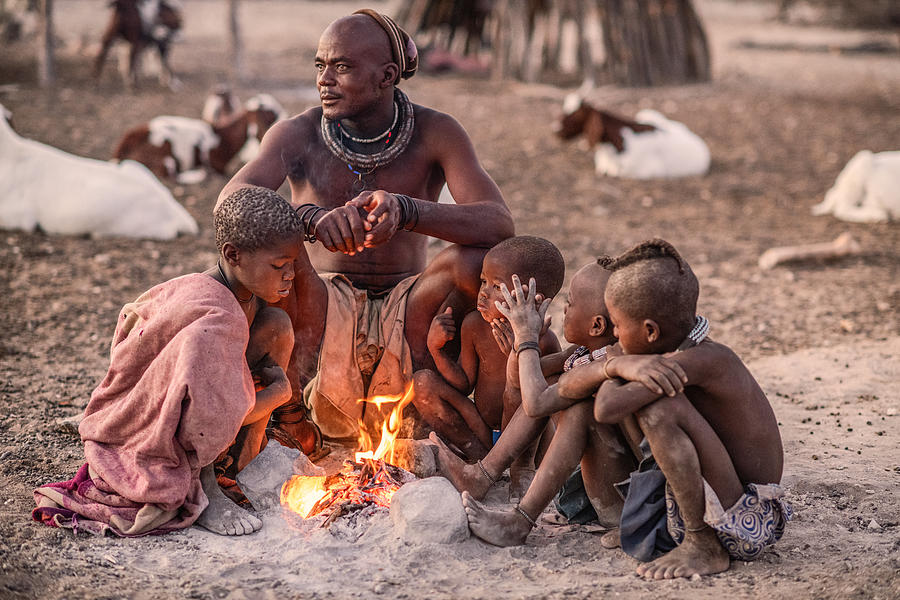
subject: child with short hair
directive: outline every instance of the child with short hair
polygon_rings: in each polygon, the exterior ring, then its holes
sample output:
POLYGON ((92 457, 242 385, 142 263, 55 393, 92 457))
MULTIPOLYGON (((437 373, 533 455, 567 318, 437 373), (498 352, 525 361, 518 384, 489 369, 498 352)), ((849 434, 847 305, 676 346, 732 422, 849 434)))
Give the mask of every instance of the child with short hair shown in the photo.
MULTIPOLYGON (((484 257, 476 310, 464 316, 459 333, 459 357, 456 361, 447 347, 457 336, 450 308, 435 317, 429 331, 427 343, 437 371, 421 370, 414 374, 414 406, 438 435, 448 440, 470 459, 482 459, 494 443, 494 435, 505 428, 518 406, 519 398, 505 395, 507 356, 511 353, 504 332, 506 325, 495 304, 501 298, 501 285, 511 285, 511 277, 515 272, 536 279, 539 292, 549 302, 561 288, 565 267, 561 253, 551 242, 535 236, 515 236, 495 245, 484 257)), ((542 354, 559 351, 558 341, 552 332, 546 330, 534 338, 535 348, 542 354)))
POLYGON ((604 266, 612 271, 604 296, 623 354, 606 360, 601 373, 580 381, 560 379, 558 387, 561 396, 582 397, 598 387, 593 413, 599 423, 617 423, 634 415, 665 478, 668 530, 678 547, 636 570, 648 580, 711 574, 729 569, 730 559, 751 560, 780 538, 792 511, 779 484, 783 466, 783 449, 777 422, 766 396, 746 366, 731 349, 705 337, 705 321, 695 314, 700 285, 690 268, 674 248, 663 240, 655 239, 643 243, 615 259, 604 260, 604 266), (651 376, 658 384, 656 391, 637 381, 651 376))
MULTIPOLYGON (((550 502, 577 465, 581 464, 585 490, 601 524, 617 525, 623 502, 611 485, 627 476, 634 463, 623 436, 617 427, 593 422, 593 402, 589 395, 577 399, 561 398, 542 372, 542 361, 528 344, 542 327, 546 303, 535 306, 536 293, 531 281, 527 293, 523 294, 518 277, 513 277, 512 292, 504 291, 505 301, 500 307, 514 331, 518 355, 510 355, 507 386, 521 394, 522 405, 511 421, 507 431, 478 466, 464 465, 443 447, 438 440, 438 459, 442 471, 463 494, 471 529, 476 536, 496 545, 506 546, 523 543, 539 515, 550 502), (516 507, 505 511, 488 511, 478 502, 513 459, 542 430, 551 414, 557 429, 530 486, 516 507)), ((603 363, 615 340, 603 296, 609 273, 594 261, 581 268, 571 280, 563 327, 566 340, 577 346, 562 366, 563 375, 603 363)))
POLYGON ((79 427, 87 460, 72 480, 36 488, 33 518, 48 525, 129 536, 163 533, 197 524, 222 535, 249 534, 261 528, 261 521, 229 500, 218 487, 213 466, 240 433, 244 442, 235 458, 241 468, 265 445, 265 426, 272 411, 289 399, 291 389, 284 372, 293 346, 293 330, 286 312, 267 305, 286 297, 294 276, 294 262, 301 250, 302 223, 287 201, 265 188, 243 188, 228 197, 214 212, 219 261, 204 273, 186 275, 155 286, 122 309, 112 342, 110 366, 105 378, 94 391, 79 427))

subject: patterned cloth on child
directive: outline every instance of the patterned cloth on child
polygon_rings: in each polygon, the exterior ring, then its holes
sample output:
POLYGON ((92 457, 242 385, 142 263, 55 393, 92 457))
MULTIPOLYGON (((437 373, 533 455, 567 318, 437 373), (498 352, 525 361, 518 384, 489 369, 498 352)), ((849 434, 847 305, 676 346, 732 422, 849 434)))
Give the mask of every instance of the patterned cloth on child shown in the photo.
MULTIPOLYGON (((792 519, 792 508, 784 499, 784 489, 778 484, 747 484, 744 493, 731 508, 724 510, 716 494, 709 484, 704 480, 705 500, 706 504, 704 520, 716 533, 722 545, 733 559, 748 561, 755 559, 767 545, 773 544, 782 537, 786 522, 792 519)), ((676 543, 680 544, 684 538, 684 523, 670 486, 666 483, 666 507, 668 531, 676 543)))

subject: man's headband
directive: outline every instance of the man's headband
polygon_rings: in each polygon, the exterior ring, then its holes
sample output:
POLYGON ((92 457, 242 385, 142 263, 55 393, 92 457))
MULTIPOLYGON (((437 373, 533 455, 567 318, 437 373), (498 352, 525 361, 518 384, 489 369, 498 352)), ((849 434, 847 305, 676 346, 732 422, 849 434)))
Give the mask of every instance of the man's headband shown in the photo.
POLYGON ((398 83, 401 79, 408 79, 416 73, 418 65, 418 55, 417 48, 411 37, 390 18, 371 9, 362 9, 352 13, 366 15, 374 19, 387 34, 390 42, 392 57, 400 69, 399 75, 393 83, 398 83))

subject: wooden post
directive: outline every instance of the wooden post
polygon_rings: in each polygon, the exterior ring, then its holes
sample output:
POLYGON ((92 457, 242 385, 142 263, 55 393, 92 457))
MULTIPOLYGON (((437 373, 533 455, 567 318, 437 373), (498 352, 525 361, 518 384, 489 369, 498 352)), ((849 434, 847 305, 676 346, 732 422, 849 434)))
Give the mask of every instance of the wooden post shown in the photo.
POLYGON ((41 87, 50 87, 55 84, 56 76, 54 54, 53 0, 39 0, 40 22, 40 29, 37 41, 37 56, 38 82, 41 87))
POLYGON ((239 7, 240 5, 239 0, 229 0, 228 5, 228 16, 229 48, 231 60, 231 77, 234 82, 242 82, 245 77, 244 51, 240 28, 239 7))

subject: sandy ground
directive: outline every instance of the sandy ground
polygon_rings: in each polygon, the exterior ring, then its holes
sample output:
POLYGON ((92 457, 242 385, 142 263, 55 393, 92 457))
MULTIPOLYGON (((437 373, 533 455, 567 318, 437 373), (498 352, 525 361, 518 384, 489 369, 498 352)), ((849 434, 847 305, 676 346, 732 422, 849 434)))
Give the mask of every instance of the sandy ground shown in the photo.
MULTIPOLYGON (((0 391, 5 407, 0 426, 0 598, 423 598, 723 597, 900 598, 900 400, 900 228, 895 224, 855 225, 808 215, 848 159, 860 149, 894 150, 900 135, 900 63, 896 55, 739 49, 738 42, 852 45, 870 39, 896 40, 886 33, 788 27, 770 22, 765 11, 750 3, 700 1, 714 53, 715 81, 707 85, 645 90, 600 88, 591 99, 625 115, 650 106, 688 124, 712 147, 713 167, 706 177, 664 182, 602 181, 593 175, 591 154, 554 138, 549 129, 566 89, 421 74, 404 85, 413 100, 454 114, 468 130, 484 164, 504 192, 520 232, 545 236, 561 247, 571 272, 599 254, 616 253, 647 237, 664 236, 681 250, 701 279, 700 311, 712 320, 712 335, 743 355, 769 395, 782 428, 786 457, 785 478, 797 515, 783 539, 754 563, 736 563, 729 572, 697 581, 645 582, 633 575, 634 562, 619 551, 601 550, 595 533, 576 527, 541 526, 521 548, 498 549, 473 540, 450 546, 409 545, 395 535, 385 514, 372 519, 368 530, 321 529, 275 510, 264 514, 265 528, 249 538, 225 539, 196 528, 159 538, 130 540, 78 537, 29 522, 33 487, 70 477, 84 458, 77 437, 57 430, 57 420, 79 413, 108 365, 108 342, 119 307, 156 282, 206 268, 215 260, 210 209, 226 178, 215 176, 195 186, 173 186, 174 194, 200 222, 201 235, 168 242, 91 239, 0 231, 0 391), (849 230, 866 249, 861 256, 832 262, 807 262, 762 272, 755 261, 770 246, 830 240, 849 230)), ((223 2, 190 0, 183 39, 172 53, 184 86, 174 93, 147 82, 134 94, 124 92, 110 65, 99 85, 88 79, 90 52, 106 13, 101 0, 71 0, 56 5, 61 38, 60 89, 55 95, 37 90, 27 48, 0 48, 0 101, 11 110, 19 133, 79 154, 106 159, 125 128, 163 113, 198 117, 206 90, 227 78, 223 2)), ((312 54, 319 33, 329 21, 364 4, 357 2, 282 2, 244 2, 249 79, 235 88, 245 98, 257 91, 271 92, 294 113, 314 103, 312 54)), ((553 306, 558 331, 562 301, 553 306)), ((497 502, 506 495, 501 487, 490 497, 497 502)))

